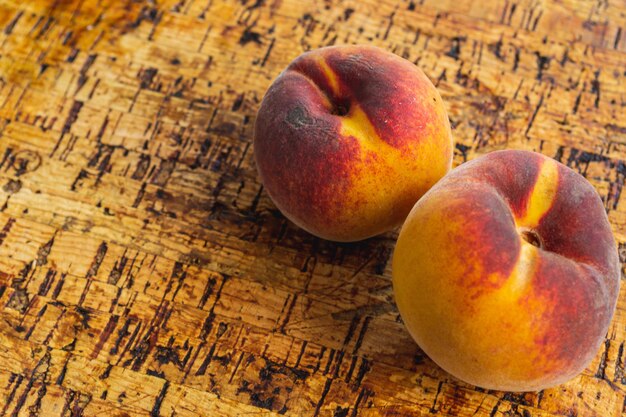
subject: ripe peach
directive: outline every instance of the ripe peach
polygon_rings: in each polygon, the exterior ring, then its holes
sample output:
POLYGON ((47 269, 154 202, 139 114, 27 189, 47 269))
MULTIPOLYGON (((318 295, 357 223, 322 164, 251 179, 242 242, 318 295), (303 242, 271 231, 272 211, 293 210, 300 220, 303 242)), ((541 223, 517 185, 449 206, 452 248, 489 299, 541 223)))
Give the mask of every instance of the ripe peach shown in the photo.
POLYGON ((462 380, 485 388, 512 391, 533 391, 556 385, 576 376, 591 360, 603 341, 616 305, 620 274, 617 249, 602 202, 593 187, 581 176, 565 166, 547 157, 533 152, 509 150, 494 152, 462 165, 439 182, 414 206, 401 230, 394 255, 392 269, 394 292, 401 315, 410 333, 422 349, 445 370, 462 380))
POLYGON ((283 214, 296 224, 314 235, 335 241, 356 241, 387 231, 401 224, 415 202, 451 168, 452 142, 449 121, 440 95, 424 73, 410 62, 384 50, 368 46, 339 46, 324 48, 305 53, 294 60, 271 85, 263 100, 255 123, 254 148, 258 172, 267 192, 283 214))

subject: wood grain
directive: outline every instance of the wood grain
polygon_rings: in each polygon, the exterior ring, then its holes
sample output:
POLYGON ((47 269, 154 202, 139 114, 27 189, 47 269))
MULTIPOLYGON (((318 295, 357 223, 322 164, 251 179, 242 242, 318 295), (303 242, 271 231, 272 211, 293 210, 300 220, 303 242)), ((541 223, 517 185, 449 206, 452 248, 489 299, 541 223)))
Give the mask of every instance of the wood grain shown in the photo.
POLYGON ((626 202, 621 198, 626 172, 626 3, 618 1, 546 0, 479 2, 467 0, 361 1, 229 0, 1 0, 0 15, 0 415, 7 416, 384 416, 427 415, 450 416, 619 416, 626 413, 626 289, 623 284, 615 317, 602 349, 583 374, 564 385, 537 393, 517 394, 481 390, 454 379, 431 362, 410 339, 393 304, 389 261, 396 235, 392 233, 355 244, 337 244, 316 239, 285 221, 262 190, 253 163, 251 142, 255 113, 268 85, 295 56, 308 49, 340 43, 367 43, 384 47, 416 63, 434 80, 447 104, 456 143, 455 165, 492 150, 506 148, 535 149, 585 174, 601 195, 626 260, 626 202))

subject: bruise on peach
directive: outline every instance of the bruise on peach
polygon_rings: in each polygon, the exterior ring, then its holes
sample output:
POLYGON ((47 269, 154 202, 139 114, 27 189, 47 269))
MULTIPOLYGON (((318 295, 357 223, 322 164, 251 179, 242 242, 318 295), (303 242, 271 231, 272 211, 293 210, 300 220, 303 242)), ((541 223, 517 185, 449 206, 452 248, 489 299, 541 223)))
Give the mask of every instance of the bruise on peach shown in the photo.
MULTIPOLYGON (((290 213, 298 213, 313 221, 328 221, 329 215, 339 210, 336 195, 343 192, 349 187, 351 175, 350 160, 361 151, 353 142, 338 140, 339 122, 328 115, 325 109, 325 99, 317 88, 305 77, 295 72, 284 72, 270 89, 264 98, 265 104, 260 110, 255 134, 275 138, 275 142, 271 144, 261 141, 255 144, 257 163, 261 165, 264 183, 268 189, 278 201, 282 201, 285 207, 278 207, 290 213), (271 116, 263 112, 272 112, 271 116)), ((295 219, 297 223, 304 219, 295 219)))

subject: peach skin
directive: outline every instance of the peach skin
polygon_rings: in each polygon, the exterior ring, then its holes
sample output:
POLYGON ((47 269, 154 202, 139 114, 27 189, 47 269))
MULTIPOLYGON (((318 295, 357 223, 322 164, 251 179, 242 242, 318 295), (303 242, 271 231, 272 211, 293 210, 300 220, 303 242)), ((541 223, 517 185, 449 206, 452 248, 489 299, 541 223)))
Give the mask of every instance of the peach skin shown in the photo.
POLYGON ((420 347, 442 368, 463 381, 485 388, 512 391, 535 391, 565 382, 580 373, 593 358, 604 339, 617 302, 620 273, 620 265, 615 241, 601 200, 593 187, 581 176, 565 166, 538 153, 508 150, 491 153, 460 166, 435 185, 413 208, 401 230, 394 254, 392 269, 394 293, 404 323, 420 347))
POLYGON ((387 231, 401 224, 413 205, 432 185, 450 170, 452 155, 452 141, 449 121, 440 95, 424 73, 410 62, 389 52, 371 46, 334 46, 307 52, 295 59, 273 82, 262 101, 255 124, 254 149, 257 168, 266 191, 283 214, 297 225, 313 234, 326 239, 338 241, 356 241, 387 231))

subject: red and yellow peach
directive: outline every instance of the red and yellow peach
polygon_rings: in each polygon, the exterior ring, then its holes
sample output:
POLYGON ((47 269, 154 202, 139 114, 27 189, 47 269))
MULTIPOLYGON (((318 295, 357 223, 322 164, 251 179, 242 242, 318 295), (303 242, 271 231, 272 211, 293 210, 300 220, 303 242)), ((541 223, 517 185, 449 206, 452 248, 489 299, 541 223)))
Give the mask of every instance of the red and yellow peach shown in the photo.
POLYGON ((393 258, 393 285, 397 304, 407 328, 422 349, 441 367, 462 380, 486 388, 513 391, 538 390, 564 382, 581 372, 594 356, 604 339, 616 304, 620 277, 620 266, 616 246, 603 205, 594 188, 581 176, 565 166, 540 154, 524 151, 500 151, 491 153, 460 166, 435 185, 413 208, 401 230, 393 258))
POLYGON ((254 146, 257 168, 265 189, 281 212, 297 225, 317 236, 335 241, 355 241, 381 233, 400 225, 416 201, 451 168, 452 142, 449 122, 441 97, 429 79, 411 62, 378 48, 366 46, 341 46, 318 49, 299 56, 278 76, 265 95, 255 123, 254 146))

